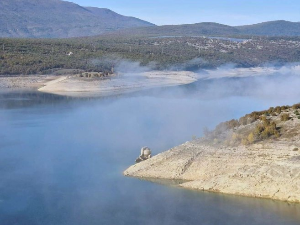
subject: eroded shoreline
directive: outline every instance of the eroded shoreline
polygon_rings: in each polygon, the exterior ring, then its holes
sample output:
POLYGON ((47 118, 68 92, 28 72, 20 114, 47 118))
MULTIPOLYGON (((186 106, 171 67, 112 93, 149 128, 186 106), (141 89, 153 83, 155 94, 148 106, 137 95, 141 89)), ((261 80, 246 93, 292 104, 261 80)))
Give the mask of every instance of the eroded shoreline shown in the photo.
MULTIPOLYGON (((149 179, 184 180, 177 186, 189 189, 252 197, 265 198, 291 202, 300 203, 300 122, 299 110, 300 104, 297 104, 292 107, 284 107, 278 112, 278 108, 271 108, 260 113, 265 116, 252 122, 245 124, 236 126, 226 130, 222 127, 218 130, 212 131, 211 136, 188 142, 161 153, 147 160, 131 166, 124 171, 124 175, 138 178, 149 179), (280 136, 276 136, 261 140, 256 142, 252 140, 252 129, 257 131, 257 127, 268 126, 269 132, 274 121, 277 128, 281 132, 280 136), (289 120, 281 119, 285 115, 289 115, 289 120), (245 136, 249 142, 248 144, 242 144, 244 141, 245 136)), ((242 118, 250 118, 251 114, 242 118)), ((257 111, 253 116, 260 115, 257 111)))
POLYGON ((177 186, 189 189, 252 197, 267 198, 277 200, 300 203, 299 177, 300 169, 299 167, 300 159, 298 152, 294 152, 283 142, 279 149, 277 144, 271 143, 265 146, 266 150, 262 150, 262 146, 241 147, 235 150, 231 148, 225 148, 221 150, 218 148, 200 143, 189 142, 162 153, 146 161, 132 166, 125 171, 123 175, 139 178, 148 179, 185 180, 177 186))

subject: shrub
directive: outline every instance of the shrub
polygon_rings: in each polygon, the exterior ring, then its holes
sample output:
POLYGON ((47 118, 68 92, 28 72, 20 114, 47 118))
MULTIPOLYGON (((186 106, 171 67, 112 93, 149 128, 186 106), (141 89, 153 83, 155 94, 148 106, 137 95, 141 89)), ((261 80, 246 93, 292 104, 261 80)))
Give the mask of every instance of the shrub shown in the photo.
POLYGON ((246 139, 243 139, 241 143, 244 145, 248 145, 249 143, 250 142, 246 139))
POLYGON ((269 114, 272 114, 274 111, 275 110, 274 107, 273 107, 269 108, 270 109, 266 112, 269 114))
POLYGON ((281 112, 281 108, 282 107, 279 106, 275 107, 275 112, 278 114, 282 113, 281 112))
POLYGON ((255 141, 255 137, 252 131, 248 136, 247 139, 250 144, 254 142, 255 141))
POLYGON ((232 120, 228 122, 227 121, 227 126, 232 129, 233 128, 237 127, 238 125, 239 127, 239 122, 238 121, 233 119, 234 120, 232 120))
POLYGON ((291 119, 289 115, 290 114, 284 113, 286 114, 282 114, 281 117, 281 121, 287 121, 291 119))
POLYGON ((268 120, 263 118, 263 122, 262 124, 258 124, 255 129, 254 134, 257 138, 258 139, 262 140, 268 138, 272 136, 279 137, 280 135, 280 133, 279 133, 275 122, 268 120))
POLYGON ((300 103, 298 104, 296 104, 291 107, 294 109, 300 109, 300 103))
POLYGON ((298 110, 296 110, 294 111, 295 115, 300 115, 298 110))
POLYGON ((298 151, 299 149, 298 148, 294 148, 293 151, 298 151))
POLYGON ((231 140, 234 142, 240 139, 240 138, 239 134, 235 133, 233 133, 231 137, 231 140))
POLYGON ((228 129, 232 129, 239 126, 240 124, 238 120, 234 120, 235 119, 225 122, 219 124, 216 128, 216 132, 218 133, 228 129))
POLYGON ((239 123, 242 125, 247 125, 248 123, 248 117, 247 116, 243 116, 245 117, 241 117, 239 120, 239 123))
POLYGON ((257 125, 255 129, 255 133, 258 137, 264 130, 264 126, 262 125, 257 125))
POLYGON ((267 116, 262 116, 261 119, 262 120, 264 124, 269 124, 269 120, 265 117, 267 116))

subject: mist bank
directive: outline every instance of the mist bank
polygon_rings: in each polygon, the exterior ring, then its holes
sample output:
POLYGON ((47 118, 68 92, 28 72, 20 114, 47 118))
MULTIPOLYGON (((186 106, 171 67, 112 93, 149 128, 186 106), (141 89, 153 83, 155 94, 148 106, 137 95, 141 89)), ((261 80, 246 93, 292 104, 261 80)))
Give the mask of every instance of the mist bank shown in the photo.
MULTIPOLYGON (((194 72, 169 70, 163 71, 152 70, 151 67, 142 66, 138 63, 123 60, 119 62, 115 69, 115 73, 107 76, 98 76, 100 73, 88 72, 74 75, 66 73, 67 74, 61 75, 0 76, 0 91, 23 90, 37 90, 41 92, 74 97, 97 97, 124 94, 132 92, 158 88, 190 84, 195 83, 191 86, 187 86, 187 89, 202 89, 202 95, 219 96, 234 91, 252 91, 252 94, 257 93, 263 95, 268 94, 268 88, 276 89, 274 82, 270 82, 269 76, 275 78, 279 77, 286 78, 290 76, 299 77, 300 71, 300 64, 290 64, 280 67, 269 65, 263 67, 247 68, 236 68, 231 64, 225 65, 213 70, 199 70, 194 72), (241 81, 231 82, 228 87, 225 79, 236 79, 258 78, 252 79, 250 83, 241 81), (212 82, 216 82, 214 90, 211 87, 206 85, 212 82), (264 88, 255 89, 260 83, 264 83, 264 88), (264 76, 268 81, 263 80, 264 76)), ((290 90, 287 83, 287 90, 290 90)))
MULTIPOLYGON (((235 68, 231 65, 224 66, 214 70, 201 70, 196 72, 182 71, 154 71, 147 67, 143 67, 138 64, 124 61, 120 66, 116 68, 117 74, 104 79, 85 79, 74 76, 66 76, 58 78, 57 80, 46 83, 43 87, 38 89, 39 91, 49 93, 67 96, 78 97, 96 97, 114 95, 156 88, 191 84, 197 82, 196 86, 202 83, 201 82, 205 83, 209 80, 216 80, 230 78, 265 77, 286 76, 296 76, 300 74, 300 65, 287 65, 279 68, 272 66, 249 68, 235 68)), ((213 91, 212 95, 216 95, 221 90, 225 89, 219 87, 213 91)), ((268 82, 266 87, 271 84, 268 82)), ((209 90, 204 90, 202 91, 206 92, 209 90)), ((232 87, 228 87, 229 90, 232 87)))

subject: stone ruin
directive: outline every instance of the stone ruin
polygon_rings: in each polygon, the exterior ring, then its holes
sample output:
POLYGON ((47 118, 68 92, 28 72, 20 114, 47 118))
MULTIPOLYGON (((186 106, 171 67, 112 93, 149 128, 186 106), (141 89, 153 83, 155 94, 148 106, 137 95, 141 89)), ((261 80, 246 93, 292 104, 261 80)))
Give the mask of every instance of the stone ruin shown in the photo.
POLYGON ((135 162, 138 163, 146 160, 151 158, 151 152, 150 148, 146 147, 143 147, 141 150, 141 155, 137 158, 135 162))
POLYGON ((79 77, 88 78, 99 78, 108 76, 108 73, 100 72, 84 72, 80 74, 79 73, 79 77))

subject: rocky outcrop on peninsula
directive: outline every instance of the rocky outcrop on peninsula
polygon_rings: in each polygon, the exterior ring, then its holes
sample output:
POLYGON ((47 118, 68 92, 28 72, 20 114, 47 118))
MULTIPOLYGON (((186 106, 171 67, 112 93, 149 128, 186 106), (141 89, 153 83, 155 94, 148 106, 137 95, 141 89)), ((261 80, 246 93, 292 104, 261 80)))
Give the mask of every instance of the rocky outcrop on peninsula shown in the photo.
POLYGON ((298 104, 291 107, 287 106, 271 108, 262 112, 254 112, 243 117, 238 120, 233 120, 220 124, 214 131, 206 133, 206 136, 200 139, 185 143, 153 157, 147 160, 134 165, 124 171, 124 175, 129 176, 148 179, 161 179, 182 180, 179 185, 181 187, 199 190, 255 197, 268 198, 292 202, 300 202, 300 105, 298 104))

